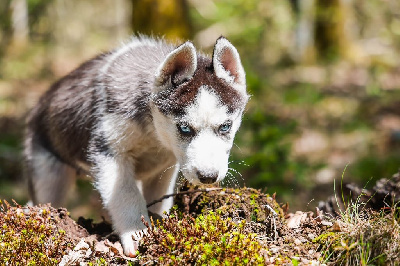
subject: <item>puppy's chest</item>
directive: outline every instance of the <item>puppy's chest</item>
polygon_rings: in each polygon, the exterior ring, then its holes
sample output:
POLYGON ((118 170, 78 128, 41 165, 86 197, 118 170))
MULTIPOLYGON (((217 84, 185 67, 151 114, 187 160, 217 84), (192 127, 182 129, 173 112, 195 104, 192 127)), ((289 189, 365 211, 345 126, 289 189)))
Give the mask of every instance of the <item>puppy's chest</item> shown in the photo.
POLYGON ((129 119, 124 119, 115 115, 108 115, 103 118, 100 130, 114 154, 125 158, 135 166, 135 173, 139 179, 145 178, 163 171, 177 162, 172 152, 166 149, 160 142, 156 136, 155 130, 152 125, 143 125, 129 119))
POLYGON ((150 147, 156 145, 157 140, 152 125, 143 125, 135 121, 116 114, 107 114, 102 117, 97 133, 104 139, 111 150, 117 154, 131 153, 133 155, 138 156, 150 147))
POLYGON ((149 133, 138 137, 130 136, 132 137, 125 140, 125 145, 121 143, 124 146, 119 148, 124 151, 123 155, 127 158, 129 162, 133 164, 136 179, 141 180, 152 178, 162 175, 166 170, 176 164, 176 159, 172 152, 166 149, 156 138, 153 133, 149 133))

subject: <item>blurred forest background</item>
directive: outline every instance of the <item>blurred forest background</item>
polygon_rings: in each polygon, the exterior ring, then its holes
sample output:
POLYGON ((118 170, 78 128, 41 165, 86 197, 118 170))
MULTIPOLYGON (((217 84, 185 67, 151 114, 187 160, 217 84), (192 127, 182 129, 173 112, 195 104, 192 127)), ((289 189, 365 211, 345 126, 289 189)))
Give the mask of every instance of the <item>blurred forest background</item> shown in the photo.
MULTIPOLYGON (((362 186, 371 186, 376 179, 393 175, 400 166, 400 0, 150 0, 1 0, 0 8, 0 198, 14 199, 23 204, 27 199, 22 174, 22 143, 24 116, 50 84, 96 54, 119 45, 133 33, 161 35, 173 41, 192 39, 197 47, 210 53, 217 37, 224 35, 237 47, 247 74, 248 89, 252 96, 233 149, 230 166, 235 169, 226 182, 227 186, 242 185, 265 189, 269 193, 277 193, 278 202, 289 202, 292 210, 314 208, 318 202, 334 192, 333 179, 338 184, 343 174, 345 182, 355 182, 362 186)), ((97 205, 99 200, 89 193, 92 189, 89 180, 80 180, 71 203, 72 215, 87 214, 87 208, 79 204, 78 195, 97 205)))

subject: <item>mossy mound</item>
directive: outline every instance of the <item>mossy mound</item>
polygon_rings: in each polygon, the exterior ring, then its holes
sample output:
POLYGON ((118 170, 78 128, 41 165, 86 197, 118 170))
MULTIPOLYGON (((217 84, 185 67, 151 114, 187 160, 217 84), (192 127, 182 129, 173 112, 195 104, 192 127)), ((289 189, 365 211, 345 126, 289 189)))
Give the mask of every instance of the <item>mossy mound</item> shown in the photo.
POLYGON ((225 188, 208 188, 184 187, 175 197, 175 205, 170 215, 163 220, 147 225, 149 234, 142 239, 139 255, 140 263, 148 263, 172 265, 177 263, 182 264, 206 263, 210 265, 265 265, 268 250, 262 247, 262 240, 267 240, 273 241, 279 234, 284 226, 284 214, 282 209, 272 196, 263 193, 259 190, 248 188, 235 189, 225 188))
POLYGON ((167 265, 181 264, 186 265, 269 265, 282 265, 286 264, 305 265, 319 262, 320 254, 317 250, 320 244, 312 240, 328 228, 322 217, 315 217, 313 212, 298 212, 294 216, 296 226, 289 228, 287 218, 292 217, 276 201, 274 197, 252 188, 208 188, 184 187, 180 192, 174 195, 176 204, 170 215, 147 226, 149 234, 142 239, 138 257, 140 264, 167 265))
POLYGON ((67 250, 71 248, 75 243, 71 238, 67 237, 65 227, 66 223, 61 221, 64 219, 69 219, 66 209, 55 210, 49 206, 37 207, 23 207, 15 203, 12 207, 8 202, 0 200, 0 252, 1 264, 10 265, 54 265, 58 263, 67 250))
POLYGON ((220 188, 198 189, 195 187, 190 187, 186 186, 181 189, 181 193, 175 197, 175 202, 179 209, 187 213, 196 215, 211 210, 215 211, 220 210, 228 217, 244 219, 249 222, 251 221, 260 222, 266 222, 272 211, 281 218, 283 218, 283 210, 275 200, 275 195, 271 196, 253 188, 239 188, 235 189, 229 188, 220 188))
POLYGON ((139 255, 140 264, 148 263, 152 262, 155 265, 192 265, 196 264, 213 265, 264 265, 265 261, 264 254, 266 251, 257 240, 257 234, 245 232, 245 227, 246 221, 235 222, 230 218, 222 218, 220 211, 216 213, 212 211, 208 211, 195 217, 175 211, 166 218, 162 222, 158 221, 156 225, 147 225, 148 229, 148 235, 143 238, 139 255))
POLYGON ((250 230, 261 234, 260 228, 265 228, 265 234, 270 235, 276 233, 277 227, 280 228, 284 221, 284 213, 281 207, 275 200, 275 195, 271 196, 253 188, 239 188, 235 189, 227 188, 214 188, 199 190, 194 187, 184 187, 175 199, 176 208, 185 213, 195 216, 212 211, 220 213, 223 218, 230 218, 235 221, 245 220, 247 224, 251 224, 255 227, 250 230))

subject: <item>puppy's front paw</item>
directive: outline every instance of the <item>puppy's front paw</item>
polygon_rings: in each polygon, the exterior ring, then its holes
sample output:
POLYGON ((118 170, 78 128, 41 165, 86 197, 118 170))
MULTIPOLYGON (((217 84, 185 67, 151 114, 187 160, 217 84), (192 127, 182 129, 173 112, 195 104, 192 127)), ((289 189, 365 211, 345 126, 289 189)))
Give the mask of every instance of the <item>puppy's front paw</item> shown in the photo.
POLYGON ((120 234, 120 237, 124 252, 125 255, 129 257, 136 257, 139 244, 139 242, 147 232, 147 228, 142 230, 134 231, 130 231, 120 234))

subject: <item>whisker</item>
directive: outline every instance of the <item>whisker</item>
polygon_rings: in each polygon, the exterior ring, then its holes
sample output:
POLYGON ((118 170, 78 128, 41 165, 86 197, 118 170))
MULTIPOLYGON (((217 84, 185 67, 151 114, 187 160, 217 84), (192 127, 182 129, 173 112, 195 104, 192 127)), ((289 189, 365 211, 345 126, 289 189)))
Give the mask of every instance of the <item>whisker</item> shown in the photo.
POLYGON ((186 182, 186 178, 181 174, 178 174, 178 179, 177 177, 176 183, 179 187, 183 186, 186 182))
POLYGON ((251 165, 245 164, 247 163, 243 160, 239 161, 229 161, 228 164, 234 163, 240 165, 242 165, 248 167, 251 165))
POLYGON ((161 174, 159 178, 160 180, 166 172, 170 169, 178 166, 179 164, 178 163, 173 165, 172 165, 166 168, 161 174))
POLYGON ((243 152, 239 146, 235 143, 233 143, 235 147, 236 146, 241 153, 243 153, 243 152))
POLYGON ((237 174, 243 179, 243 176, 240 172, 233 168, 228 168, 228 171, 232 171, 237 174))
POLYGON ((226 177, 221 182, 222 185, 228 187, 232 187, 234 188, 239 187, 239 183, 236 178, 232 173, 228 171, 226 177))

